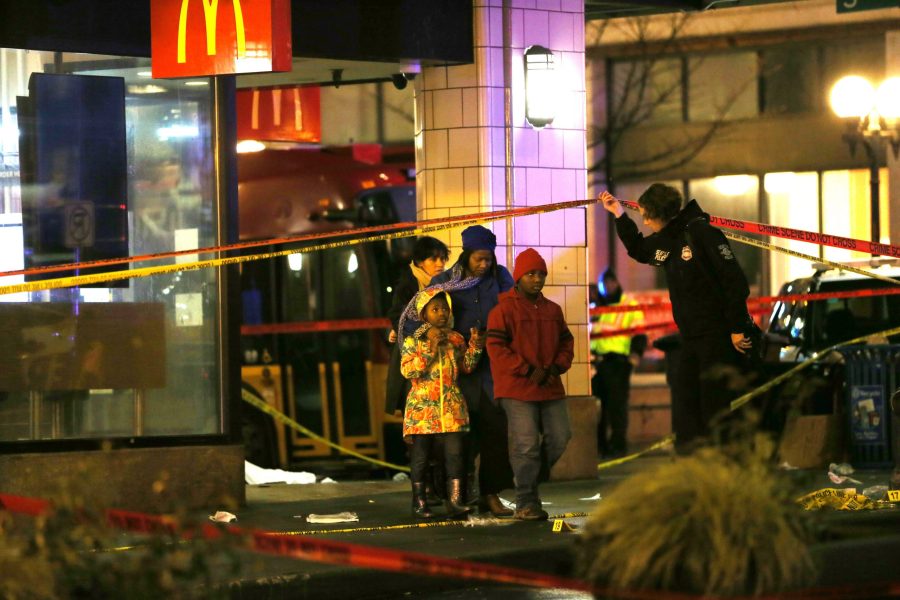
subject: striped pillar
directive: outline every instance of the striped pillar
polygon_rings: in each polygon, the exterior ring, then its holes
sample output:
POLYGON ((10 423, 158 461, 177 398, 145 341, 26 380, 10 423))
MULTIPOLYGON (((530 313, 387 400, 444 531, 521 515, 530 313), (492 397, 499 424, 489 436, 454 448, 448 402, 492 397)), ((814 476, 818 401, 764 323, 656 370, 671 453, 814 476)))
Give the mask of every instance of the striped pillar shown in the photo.
MULTIPOLYGON (((420 220, 515 207, 543 205, 586 198, 585 118, 584 2, 577 0, 474 0, 475 65, 426 68, 415 81, 415 127, 418 211, 420 220), (525 121, 524 49, 532 45, 541 45, 553 51, 558 78, 555 120, 549 126, 537 131, 525 121)), ((589 396, 586 225, 585 209, 575 209, 516 219, 509 227, 504 220, 488 225, 498 237, 497 259, 512 271, 512 258, 529 245, 539 251, 548 263, 549 275, 544 294, 561 306, 576 339, 576 363, 564 379, 569 396, 589 396)), ((460 232, 456 228, 439 236, 451 247, 452 261, 460 251, 460 232)))

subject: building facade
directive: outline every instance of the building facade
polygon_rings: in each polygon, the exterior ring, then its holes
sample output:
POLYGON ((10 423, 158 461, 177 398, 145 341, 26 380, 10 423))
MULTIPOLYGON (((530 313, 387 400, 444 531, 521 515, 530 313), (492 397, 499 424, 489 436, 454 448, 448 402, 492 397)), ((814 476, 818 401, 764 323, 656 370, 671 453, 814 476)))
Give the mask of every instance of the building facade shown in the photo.
MULTIPOLYGON (((238 241, 235 96, 237 88, 308 84, 335 87, 351 82, 413 80, 418 217, 429 218, 582 199, 586 194, 584 54, 584 4, 582 0, 493 0, 292 2, 293 71, 289 74, 156 80, 151 76, 149 3, 136 3, 126 17, 106 11, 104 3, 61 0, 0 9, 0 177, 3 285, 27 283, 58 273, 34 268, 104 259, 103 270, 131 269, 123 257, 216 246, 238 241), (551 125, 536 130, 525 121, 524 51, 535 44, 551 50, 557 63, 557 114, 551 125)), ((177 264, 197 258, 189 253, 141 263, 168 268, 164 274, 43 290, 23 290, 0 298, 1 351, 6 368, 0 380, 0 481, 4 492, 45 497, 66 481, 80 481, 94 491, 97 501, 127 508, 160 510, 244 499, 241 411, 240 302, 236 267, 180 271, 177 264)), ((585 208, 494 224, 502 262, 509 266, 519 250, 534 245, 546 256, 551 272, 545 293, 564 307, 578 344, 575 366, 565 377, 584 444, 574 450, 592 476, 595 405, 589 395, 585 208)), ((375 141, 395 141, 410 113, 409 105, 387 120, 384 105, 411 97, 376 88, 374 123, 363 117, 355 127, 329 111, 338 100, 324 93, 323 125, 331 121, 331 140, 349 142, 354 130, 375 141)), ((442 234, 451 247, 459 247, 458 231, 442 234)), ((360 86, 354 97, 367 103, 370 91, 360 86)), ((354 104, 353 93, 340 98, 354 104)))
MULTIPOLYGON (((2 285, 26 284, 53 277, 86 274, 86 270, 34 272, 55 265, 93 260, 113 261, 89 273, 132 269, 125 257, 219 246, 238 241, 235 96, 236 76, 153 79, 151 71, 150 2, 133 3, 111 12, 103 2, 63 1, 4 6, 0 11, 0 227, 2 285)), ((178 264, 198 259, 195 254, 141 262, 140 266, 169 267, 163 274, 93 284, 4 294, 0 300, 0 354, 5 365, 0 380, 0 484, 3 492, 44 497, 73 482, 91 491, 97 502, 123 507, 158 510, 244 500, 244 453, 241 440, 240 303, 236 267, 178 270, 178 264)), ((414 2, 352 2, 294 3, 291 22, 294 62, 322 60, 344 61, 348 77, 359 62, 459 64, 472 61, 472 5, 467 1, 424 5, 414 2), (439 13, 447 29, 431 33, 417 27, 439 13)), ((203 14, 202 3, 184 2, 196 14, 203 14)))
MULTIPOLYGON (((588 24, 587 47, 590 127, 589 144, 591 188, 596 191, 607 187, 623 198, 635 200, 650 182, 666 181, 680 188, 711 214, 869 240, 871 235, 870 162, 859 144, 853 152, 843 138, 849 124, 832 114, 828 99, 832 85, 843 75, 862 75, 876 83, 897 73, 900 9, 887 9, 837 14, 834 2, 811 0, 705 12, 592 22, 588 24)), ((756 294, 776 293, 784 281, 813 273, 808 261, 737 244, 735 251, 756 294)), ((627 290, 665 287, 653 268, 623 267, 630 261, 616 241, 605 214, 597 209, 589 220, 594 239, 608 240, 592 249, 592 279, 610 262, 618 267, 627 290)), ((890 201, 898 196, 898 161, 888 146, 877 153, 880 200, 880 242, 900 240, 900 217, 890 201)), ((774 238, 770 240, 778 245, 838 262, 871 258, 865 254, 774 238)))

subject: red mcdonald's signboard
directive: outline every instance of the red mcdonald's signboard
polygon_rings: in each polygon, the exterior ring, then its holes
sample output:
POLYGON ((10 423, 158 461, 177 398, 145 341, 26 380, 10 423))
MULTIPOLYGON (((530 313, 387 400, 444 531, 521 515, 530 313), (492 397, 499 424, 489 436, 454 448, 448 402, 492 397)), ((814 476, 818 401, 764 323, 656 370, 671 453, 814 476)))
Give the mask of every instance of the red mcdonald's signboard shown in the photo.
POLYGON ((291 86, 274 88, 237 90, 236 99, 238 140, 287 141, 316 143, 321 142, 320 87, 291 86))
POLYGON ((291 70, 291 31, 290 0, 186 0, 151 0, 151 44, 152 72, 154 78, 173 78, 291 70))

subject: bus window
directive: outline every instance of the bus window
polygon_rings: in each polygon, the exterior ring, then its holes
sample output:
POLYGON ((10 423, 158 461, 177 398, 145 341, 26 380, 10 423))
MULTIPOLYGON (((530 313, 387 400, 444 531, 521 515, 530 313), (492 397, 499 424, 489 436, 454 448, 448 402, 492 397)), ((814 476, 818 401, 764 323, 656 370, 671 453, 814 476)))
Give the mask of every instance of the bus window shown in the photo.
POLYGON ((284 287, 284 321, 290 322, 315 320, 317 317, 318 299, 316 294, 320 263, 314 254, 297 252, 283 259, 284 287))
POLYGON ((365 318, 372 316, 373 283, 370 279, 370 270, 365 259, 366 255, 359 247, 344 247, 323 252, 323 297, 322 312, 324 320, 365 318))
POLYGON ((393 296, 393 288, 399 279, 403 270, 407 268, 412 259, 412 247, 417 239, 412 235, 411 237, 371 243, 374 264, 380 284, 377 296, 381 303, 381 309, 378 314, 383 316, 391 305, 393 296))
POLYGON ((242 304, 243 324, 248 325, 255 325, 265 323, 271 323, 273 319, 273 308, 271 304, 271 295, 269 291, 273 274, 273 260, 262 260, 248 262, 241 265, 242 304))
POLYGON ((416 221, 416 202, 415 189, 412 185, 408 187, 395 187, 390 190, 392 202, 395 210, 398 222, 416 221))

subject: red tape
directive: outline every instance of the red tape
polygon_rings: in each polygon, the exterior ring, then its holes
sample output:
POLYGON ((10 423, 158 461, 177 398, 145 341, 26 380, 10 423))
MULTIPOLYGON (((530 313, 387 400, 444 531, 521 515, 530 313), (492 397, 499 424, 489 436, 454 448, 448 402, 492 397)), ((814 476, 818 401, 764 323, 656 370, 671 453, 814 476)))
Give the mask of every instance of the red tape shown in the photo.
MULTIPOLYGON (((777 302, 813 301, 825 299, 837 299, 882 296, 900 294, 900 284, 896 287, 889 287, 878 289, 870 289, 835 292, 825 292, 806 294, 796 294, 777 296, 764 296, 747 298, 748 304, 773 304, 777 302)), ((593 315, 611 313, 624 313, 648 310, 671 309, 671 302, 656 302, 639 304, 606 306, 592 308, 589 312, 593 315)))
POLYGON ((388 329, 392 327, 391 320, 384 318, 370 318, 364 319, 330 320, 249 325, 242 325, 241 330, 241 335, 257 335, 303 333, 326 332, 375 329, 388 329))
POLYGON ((379 547, 367 546, 300 536, 287 536, 272 532, 250 531, 254 549, 261 552, 282 556, 289 556, 322 562, 420 575, 469 579, 523 585, 542 588, 562 588, 589 592, 594 589, 589 583, 578 580, 531 572, 518 569, 379 547))
MULTIPOLYGON (((633 327, 606 331, 592 332, 589 337, 592 339, 596 339, 621 336, 632 335, 660 329, 664 329, 668 331, 677 331, 677 326, 673 320, 656 323, 650 323, 633 327)), ((768 309, 751 309, 749 312, 751 316, 756 316, 768 313, 768 309)))
MULTIPOLYGON (((215 539, 226 533, 250 539, 253 550, 263 553, 304 559, 328 563, 423 575, 452 577, 524 585, 543 588, 561 588, 592 592, 592 586, 580 580, 530 572, 525 570, 378 547, 367 546, 302 536, 280 534, 276 532, 230 527, 223 529, 207 524, 199 528, 180 529, 178 521, 170 517, 108 508, 104 513, 109 524, 120 529, 136 533, 179 535, 188 540, 200 535, 208 539, 215 539)), ((35 516, 44 515, 52 509, 51 503, 45 500, 0 493, 0 509, 35 516)), ((648 593, 643 598, 652 598, 648 593)))
MULTIPOLYGON (((105 510, 107 521, 111 526, 136 533, 177 535, 184 539, 193 539, 199 535, 207 539, 217 539, 226 534, 248 538, 251 542, 251 549, 261 553, 334 564, 420 575, 488 581, 542 588, 568 589, 593 593, 597 597, 620 598, 634 600, 700 600, 700 595, 660 591, 618 590, 596 587, 584 581, 489 564, 379 547, 355 544, 302 536, 286 535, 275 532, 205 524, 201 527, 180 529, 178 521, 170 517, 113 509, 105 510)), ((773 600, 777 598, 800 600, 828 597, 841 598, 861 598, 895 596, 900 595, 900 582, 882 582, 869 585, 811 589, 765 597, 754 596, 752 600, 773 600)), ((0 493, 0 509, 38 517, 52 510, 51 503, 46 500, 0 493)), ((734 597, 738 600, 750 600, 750 597, 734 597)))
MULTIPOLYGON (((197 254, 222 253, 265 246, 314 241, 332 238, 356 238, 371 234, 381 234, 406 230, 412 230, 473 220, 484 219, 492 220, 525 216, 559 210, 584 207, 596 203, 597 199, 569 201, 551 204, 483 212, 470 215, 457 215, 412 222, 405 222, 316 233, 235 243, 217 246, 166 252, 111 259, 105 259, 0 272, 0 277, 16 275, 28 275, 95 268, 114 265, 164 259, 197 254)), ((303 248, 299 247, 296 252, 303 252, 303 248)))
MULTIPOLYGON (((243 335, 292 334, 377 329, 389 329, 392 325, 388 318, 367 318, 362 319, 327 320, 250 325, 243 325, 240 330, 243 335)), ((900 294, 900 285, 896 288, 875 289, 839 292, 759 297, 747 299, 749 304, 770 304, 778 302, 808 301, 835 298, 849 298, 900 294)), ((670 302, 659 302, 630 305, 619 305, 593 308, 590 312, 591 315, 649 310, 671 309, 670 302)), ((671 324, 667 322, 622 330, 613 333, 613 335, 626 335, 659 328, 671 324)), ((605 334, 592 334, 591 338, 610 337, 605 334)), ((761 314, 767 311, 750 310, 751 313, 761 314)))
POLYGON ((5 494, 0 494, 0 508, 13 513, 25 514, 31 516, 40 516, 48 512, 51 507, 49 501, 41 499, 5 494))
POLYGON ((614 330, 598 332, 592 332, 589 337, 595 339, 632 335, 660 329, 675 331, 677 328, 674 321, 666 321, 666 322, 650 324, 614 330))
MULTIPOLYGON (((749 221, 719 217, 710 215, 710 223, 715 226, 773 237, 781 238, 867 253, 874 255, 883 255, 893 257, 900 257, 900 247, 857 239, 766 224, 749 221)), ((623 205, 635 210, 638 208, 638 203, 630 201, 619 201, 623 205)))

